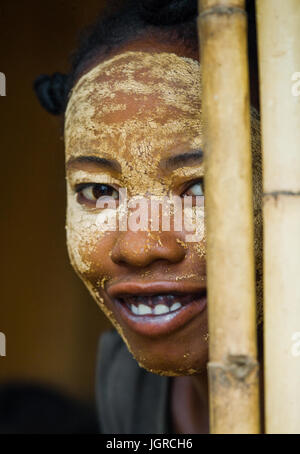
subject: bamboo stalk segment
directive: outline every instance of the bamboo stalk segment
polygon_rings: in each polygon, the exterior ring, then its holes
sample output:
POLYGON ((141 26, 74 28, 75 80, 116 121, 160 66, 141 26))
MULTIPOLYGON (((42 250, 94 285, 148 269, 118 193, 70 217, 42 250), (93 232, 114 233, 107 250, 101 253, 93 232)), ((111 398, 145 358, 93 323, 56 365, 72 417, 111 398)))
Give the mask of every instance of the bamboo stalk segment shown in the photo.
POLYGON ((266 432, 271 433, 300 433, 300 206, 300 96, 293 92, 293 74, 300 71, 300 0, 257 0, 257 9, 260 85, 262 126, 264 193, 264 315, 266 432))
POLYGON ((249 96, 247 48, 247 21, 244 0, 199 0, 199 22, 203 91, 203 110, 205 126, 205 203, 207 242, 208 311, 209 323, 209 353, 210 357, 208 366, 210 401, 210 433, 246 433, 253 434, 259 432, 259 407, 255 293, 253 228, 249 96))

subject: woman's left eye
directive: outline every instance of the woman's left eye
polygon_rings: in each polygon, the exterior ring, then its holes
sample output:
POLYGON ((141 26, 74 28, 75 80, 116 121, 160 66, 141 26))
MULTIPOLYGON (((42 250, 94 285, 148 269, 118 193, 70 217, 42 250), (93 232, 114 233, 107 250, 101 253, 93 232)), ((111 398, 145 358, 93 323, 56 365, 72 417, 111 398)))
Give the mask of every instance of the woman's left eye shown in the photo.
POLYGON ((204 196, 204 185, 203 180, 202 180, 193 184, 184 192, 183 196, 204 196))
POLYGON ((113 187, 109 185, 105 184, 91 183, 86 184, 81 184, 76 187, 77 197, 77 201, 82 204, 84 204, 96 206, 98 200, 103 197, 108 198, 112 198, 115 200, 119 200, 119 192, 113 187))

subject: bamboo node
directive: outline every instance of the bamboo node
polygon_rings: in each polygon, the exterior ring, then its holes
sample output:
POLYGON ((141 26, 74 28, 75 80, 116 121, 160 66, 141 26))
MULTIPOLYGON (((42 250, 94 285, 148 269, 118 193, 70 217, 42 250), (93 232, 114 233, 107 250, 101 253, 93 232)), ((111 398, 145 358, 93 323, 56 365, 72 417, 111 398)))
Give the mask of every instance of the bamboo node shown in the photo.
POLYGON ((247 14, 245 10, 241 8, 236 7, 216 6, 211 8, 204 10, 200 13, 198 17, 201 18, 212 15, 216 15, 221 16, 226 15, 231 16, 237 14, 241 14, 245 16, 247 16, 247 14))
POLYGON ((228 364, 227 366, 228 370, 231 374, 233 376, 239 380, 245 380, 245 379, 253 370, 253 369, 257 367, 257 361, 255 361, 250 357, 246 355, 228 355, 227 362, 228 360, 228 364))
POLYGON ((258 362, 251 357, 247 355, 242 354, 238 355, 229 354, 224 362, 225 363, 217 362, 209 362, 208 365, 209 374, 213 380, 216 380, 226 386, 230 386, 234 382, 238 382, 242 384, 251 384, 252 378, 258 374, 258 370, 259 366, 258 362))
POLYGON ((273 197, 277 200, 279 196, 289 196, 296 197, 300 196, 300 191, 288 191, 281 190, 277 191, 265 192, 263 194, 264 199, 265 198, 273 197))

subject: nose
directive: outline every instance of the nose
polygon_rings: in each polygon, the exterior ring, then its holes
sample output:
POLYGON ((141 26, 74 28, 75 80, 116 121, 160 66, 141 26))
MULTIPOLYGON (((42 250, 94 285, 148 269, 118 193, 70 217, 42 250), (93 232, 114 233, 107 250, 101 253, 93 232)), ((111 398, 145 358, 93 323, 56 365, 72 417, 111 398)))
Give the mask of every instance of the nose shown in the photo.
POLYGON ((182 261, 185 256, 185 249, 181 246, 172 232, 147 232, 143 231, 135 232, 128 231, 121 233, 113 248, 111 255, 111 258, 114 263, 121 265, 128 265, 134 267, 146 267, 159 260, 165 260, 165 261, 173 264, 182 261))

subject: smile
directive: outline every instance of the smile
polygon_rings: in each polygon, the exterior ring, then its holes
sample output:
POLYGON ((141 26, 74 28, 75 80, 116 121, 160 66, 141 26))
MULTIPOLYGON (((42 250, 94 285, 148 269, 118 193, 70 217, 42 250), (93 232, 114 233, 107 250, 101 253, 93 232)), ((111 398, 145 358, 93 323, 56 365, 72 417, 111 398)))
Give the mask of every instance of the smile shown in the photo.
POLYGON ((133 314, 141 316, 150 314, 156 316, 165 314, 176 311, 182 308, 183 306, 201 298, 202 294, 194 295, 180 295, 168 294, 166 295, 160 294, 149 296, 150 295, 141 296, 130 296, 119 299, 121 303, 126 304, 127 307, 133 314))
POLYGON ((203 312, 206 307, 207 300, 206 295, 206 287, 200 287, 194 283, 180 283, 168 282, 142 283, 144 284, 126 282, 126 283, 115 285, 108 289, 108 293, 112 298, 118 312, 127 326, 131 329, 139 334, 147 336, 157 336, 170 333, 184 326, 199 313, 203 312))

